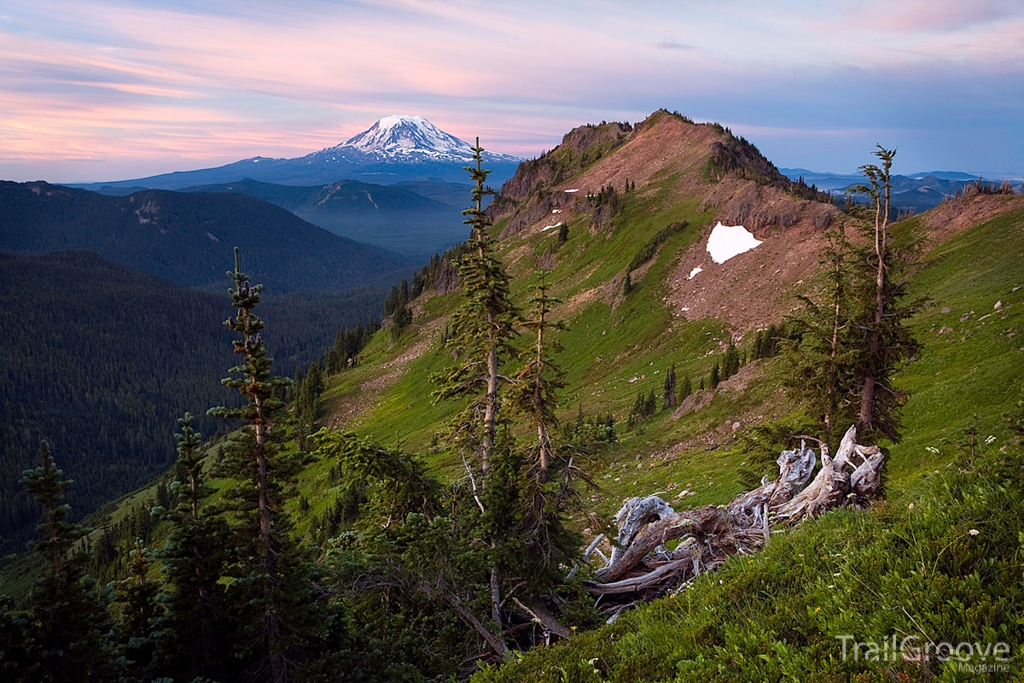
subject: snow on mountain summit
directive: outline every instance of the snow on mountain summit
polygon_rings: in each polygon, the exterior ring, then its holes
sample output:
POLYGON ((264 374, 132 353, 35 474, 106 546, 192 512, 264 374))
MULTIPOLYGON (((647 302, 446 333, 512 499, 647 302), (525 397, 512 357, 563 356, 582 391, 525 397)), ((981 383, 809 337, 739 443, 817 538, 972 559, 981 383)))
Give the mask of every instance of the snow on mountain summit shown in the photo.
MULTIPOLYGON (((462 140, 439 129, 422 116, 392 115, 380 119, 367 130, 334 147, 322 151, 340 153, 352 150, 377 158, 395 161, 451 161, 468 162, 473 154, 471 145, 462 140)), ((519 161, 513 157, 485 152, 484 158, 503 161, 519 161)))
POLYGON ((364 153, 371 154, 375 153, 390 156, 416 154, 457 156, 468 160, 473 155, 470 145, 455 137, 442 131, 422 117, 414 116, 392 115, 379 120, 369 129, 347 140, 342 146, 353 147, 364 153))

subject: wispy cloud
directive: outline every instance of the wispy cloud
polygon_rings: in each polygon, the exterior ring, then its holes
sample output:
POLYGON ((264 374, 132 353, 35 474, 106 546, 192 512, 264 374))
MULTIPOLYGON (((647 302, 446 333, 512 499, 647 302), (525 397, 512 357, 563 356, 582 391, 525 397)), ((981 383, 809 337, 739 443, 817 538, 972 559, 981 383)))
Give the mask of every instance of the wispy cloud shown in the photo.
MULTIPOLYGON (((939 111, 952 121, 966 115, 950 84, 971 87, 971 106, 1006 114, 1024 108, 1023 89, 1006 87, 1024 74, 1024 9, 1016 0, 869 2, 784 0, 769 5, 753 0, 714 4, 661 0, 627 5, 613 0, 482 4, 472 0, 296 1, 94 0, 90 2, 7 0, 0 21, 0 158, 36 164, 33 176, 45 175, 45 164, 69 157, 98 160, 92 174, 123 176, 117 169, 151 163, 154 173, 257 155, 292 156, 334 144, 362 130, 380 116, 396 112, 420 114, 465 139, 480 133, 493 149, 529 156, 554 145, 569 127, 600 119, 639 119, 661 105, 695 116, 731 120, 735 129, 799 157, 798 136, 824 140, 826 130, 863 144, 872 131, 939 125, 930 112, 939 111)), ((1023 144, 992 139, 985 153, 1024 156, 1023 144)), ((813 165, 794 157, 787 165, 813 165)))
POLYGON ((694 49, 694 46, 681 42, 673 38, 669 38, 667 39, 653 44, 655 48, 666 50, 690 50, 694 49))

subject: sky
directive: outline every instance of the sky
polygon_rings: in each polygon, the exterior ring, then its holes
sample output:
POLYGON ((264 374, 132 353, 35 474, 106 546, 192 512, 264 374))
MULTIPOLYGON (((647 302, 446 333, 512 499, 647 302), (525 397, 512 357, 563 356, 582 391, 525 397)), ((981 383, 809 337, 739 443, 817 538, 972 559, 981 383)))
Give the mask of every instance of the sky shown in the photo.
POLYGON ((1024 175, 1024 3, 1020 0, 580 0, 346 1, 312 0, 0 0, 0 180, 71 182, 117 180, 215 166, 255 156, 294 158, 342 142, 390 114, 418 115, 466 141, 479 136, 485 148, 528 158, 553 148, 573 126, 604 121, 640 121, 661 107, 699 121, 717 121, 754 143, 776 166, 848 173, 871 161, 875 144, 898 148, 894 173, 946 170, 1024 175))

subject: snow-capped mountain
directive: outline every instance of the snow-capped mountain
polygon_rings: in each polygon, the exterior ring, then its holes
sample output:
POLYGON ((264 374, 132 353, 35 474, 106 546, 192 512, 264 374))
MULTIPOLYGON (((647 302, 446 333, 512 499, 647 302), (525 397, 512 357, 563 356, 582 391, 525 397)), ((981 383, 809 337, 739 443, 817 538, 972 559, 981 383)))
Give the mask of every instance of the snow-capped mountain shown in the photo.
MULTIPOLYGON (((314 155, 339 155, 350 157, 349 152, 357 152, 377 160, 386 161, 415 162, 419 161, 464 163, 469 161, 473 156, 472 145, 439 129, 422 116, 392 115, 378 120, 367 130, 336 146, 322 150, 314 155)), ((518 163, 519 159, 507 155, 484 151, 484 162, 518 163)))
MULTIPOLYGON (((342 143, 298 158, 278 159, 255 157, 216 168, 179 172, 146 178, 108 183, 95 183, 78 187, 113 193, 149 188, 174 190, 204 185, 235 182, 245 179, 288 185, 322 185, 348 179, 381 184, 426 180, 462 183, 470 182, 464 168, 471 159, 473 152, 470 144, 441 130, 422 117, 393 115, 380 119, 367 130, 342 143)), ((490 169, 489 183, 496 188, 513 175, 521 159, 508 155, 485 151, 482 155, 485 168, 490 169)))

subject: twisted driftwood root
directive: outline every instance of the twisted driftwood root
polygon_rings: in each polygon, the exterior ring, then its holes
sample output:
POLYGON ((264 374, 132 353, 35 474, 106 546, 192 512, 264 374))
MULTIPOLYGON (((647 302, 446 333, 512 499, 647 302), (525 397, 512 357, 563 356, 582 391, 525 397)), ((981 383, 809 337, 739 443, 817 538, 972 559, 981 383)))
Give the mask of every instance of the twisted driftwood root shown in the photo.
POLYGON ((628 499, 615 517, 619 531, 609 559, 596 548, 604 536, 599 536, 588 548, 584 557, 585 562, 596 551, 607 563, 595 573, 598 581, 586 581, 583 586, 601 602, 611 603, 612 621, 630 603, 659 596, 672 589, 684 586, 699 575, 715 569, 730 555, 751 553, 763 546, 770 538, 772 526, 794 524, 839 506, 850 504, 862 507, 870 496, 878 492, 884 455, 877 447, 857 445, 855 427, 851 426, 843 438, 835 458, 830 457, 826 445, 821 446, 821 467, 812 480, 818 456, 802 442, 799 449, 783 451, 778 458, 779 477, 772 481, 763 480, 760 487, 737 497, 727 507, 707 506, 677 513, 659 496, 628 499), (665 546, 672 540, 680 540, 672 551, 665 546))

